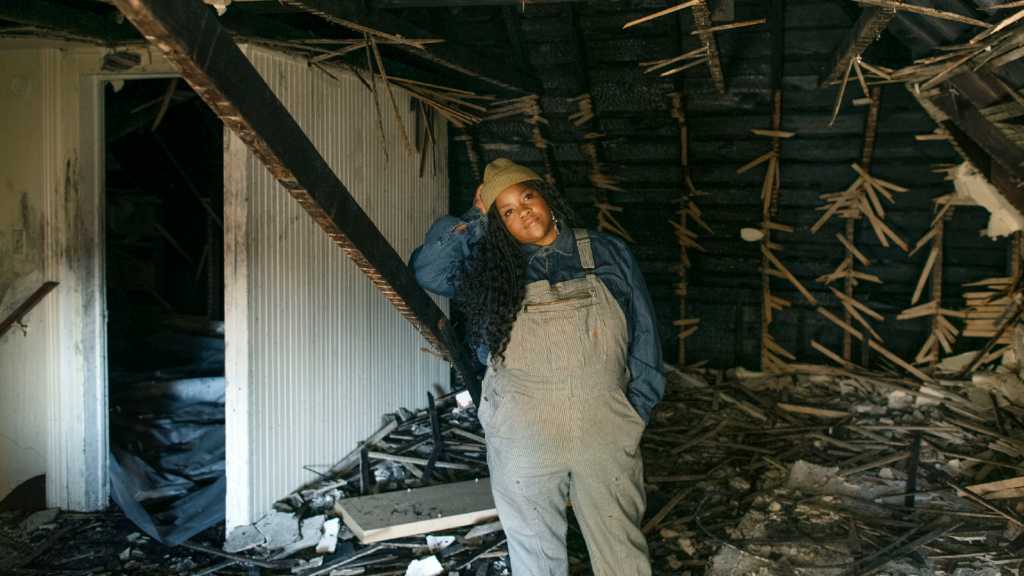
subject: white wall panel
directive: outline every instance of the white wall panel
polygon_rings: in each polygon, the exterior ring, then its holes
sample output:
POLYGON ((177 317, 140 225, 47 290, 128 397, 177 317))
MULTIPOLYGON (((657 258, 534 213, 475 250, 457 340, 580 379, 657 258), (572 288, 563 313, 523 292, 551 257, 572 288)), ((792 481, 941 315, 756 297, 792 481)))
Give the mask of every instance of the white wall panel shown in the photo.
MULTIPOLYGON (((448 389, 450 372, 446 364, 419 350, 427 343, 233 135, 227 135, 225 144, 228 386, 228 527, 257 520, 276 500, 316 477, 302 466, 327 469, 380 426, 382 415, 400 408, 424 406, 426 392, 438 384, 448 389)), ((429 166, 423 178, 418 177, 419 156, 406 154, 397 123, 383 92, 381 107, 390 158, 384 159, 371 94, 355 76, 335 71, 335 79, 300 60, 251 45, 243 49, 346 186, 406 262, 432 222, 447 210, 448 189, 445 126, 441 120, 433 125, 438 143, 436 176, 429 166)), ((409 95, 396 89, 395 96, 406 127, 411 131, 415 125, 409 95)))
MULTIPOLYGON (((108 49, 84 44, 27 39, 1 39, 0 44, 0 212, 0 318, 6 315, 46 280, 61 284, 25 318, 28 334, 16 330, 0 338, 0 498, 26 478, 45 472, 48 505, 76 510, 98 510, 108 506, 105 352, 105 302, 103 270, 103 179, 102 90, 104 78, 129 77, 105 72, 100 69, 108 49)), ((164 76, 173 71, 168 63, 147 48, 135 48, 143 62, 129 73, 135 77, 164 76)))

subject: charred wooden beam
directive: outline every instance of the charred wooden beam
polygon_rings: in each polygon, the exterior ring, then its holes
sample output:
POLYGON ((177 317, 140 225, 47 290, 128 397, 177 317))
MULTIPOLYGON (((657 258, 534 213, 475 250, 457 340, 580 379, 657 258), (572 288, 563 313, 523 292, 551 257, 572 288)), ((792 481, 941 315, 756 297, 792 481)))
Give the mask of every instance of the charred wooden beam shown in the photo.
MULTIPOLYGON (((518 79, 507 67, 497 66, 481 58, 471 49, 451 42, 447 41, 418 47, 396 42, 395 47, 415 56, 497 88, 518 92, 527 92, 518 79)), ((383 10, 374 10, 362 16, 361 11, 348 8, 349 3, 336 0, 281 0, 287 4, 297 7, 341 25, 357 29, 367 29, 395 37, 410 39, 432 38, 436 35, 383 10)))
POLYGON ((968 102, 961 100, 954 101, 952 95, 946 93, 928 101, 947 117, 938 122, 949 134, 955 147, 962 157, 971 162, 1002 195, 1024 215, 1024 192, 1016 185, 1024 179, 1024 151, 986 118, 978 109, 968 102))
POLYGON ((698 33, 702 42, 708 49, 708 64, 716 87, 719 92, 724 94, 726 89, 724 81, 724 77, 719 54, 713 32, 709 30, 713 25, 710 13, 704 0, 703 0, 692 7, 693 18, 698 28, 698 33))
POLYGON ((454 364, 457 374, 470 389, 476 401, 479 395, 479 383, 472 375, 470 356, 454 332, 448 319, 418 284, 412 272, 352 196, 278 98, 234 42, 226 29, 220 25, 215 14, 197 0, 115 0, 118 7, 152 44, 158 48, 233 132, 242 140, 324 231, 334 240, 404 316, 415 326, 432 345, 454 364))
POLYGON ((20 324, 21 320, 53 290, 60 283, 54 282, 46 282, 31 295, 9 315, 0 322, 0 336, 2 336, 17 323, 20 324))
POLYGON ((840 82, 851 62, 857 58, 886 28, 895 15, 895 11, 879 7, 868 7, 863 12, 849 33, 831 57, 820 78, 820 86, 825 87, 835 83, 840 82))

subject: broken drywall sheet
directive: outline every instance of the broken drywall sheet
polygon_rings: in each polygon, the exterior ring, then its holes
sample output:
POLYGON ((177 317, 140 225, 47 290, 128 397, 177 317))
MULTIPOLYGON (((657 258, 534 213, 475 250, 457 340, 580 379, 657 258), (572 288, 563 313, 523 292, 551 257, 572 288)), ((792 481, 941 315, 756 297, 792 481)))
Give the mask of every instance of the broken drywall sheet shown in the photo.
POLYGON ((954 183, 958 198, 965 198, 969 197, 989 211, 991 216, 987 230, 988 236, 994 239, 1024 229, 1024 216, 993 186, 969 163, 965 162, 956 168, 954 176, 954 183))

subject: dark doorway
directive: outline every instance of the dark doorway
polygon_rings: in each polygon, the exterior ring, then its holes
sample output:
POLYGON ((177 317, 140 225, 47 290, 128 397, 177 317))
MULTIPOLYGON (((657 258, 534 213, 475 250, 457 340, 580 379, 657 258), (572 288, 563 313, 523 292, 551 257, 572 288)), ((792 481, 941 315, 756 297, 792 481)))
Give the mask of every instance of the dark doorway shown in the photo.
MULTIPOLYGON (((166 78, 107 82, 104 101, 106 146, 106 253, 109 427, 115 500, 127 494, 143 506, 157 527, 178 522, 190 512, 181 508, 185 496, 213 486, 224 474, 224 383, 223 186, 222 123, 183 80, 166 78)), ((118 499, 127 514, 130 506, 118 499)))

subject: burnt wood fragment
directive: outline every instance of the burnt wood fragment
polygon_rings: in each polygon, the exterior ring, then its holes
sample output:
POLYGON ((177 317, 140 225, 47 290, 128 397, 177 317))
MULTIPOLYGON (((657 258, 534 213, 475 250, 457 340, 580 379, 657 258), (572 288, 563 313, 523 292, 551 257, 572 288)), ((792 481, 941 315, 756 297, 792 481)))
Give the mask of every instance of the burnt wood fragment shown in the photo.
POLYGON ((825 87, 839 82, 852 61, 858 58, 863 52, 887 27, 896 14, 895 10, 891 10, 880 7, 866 7, 849 33, 830 58, 822 73, 819 82, 820 86, 825 87))
POLYGON ((0 338, 16 323, 20 323, 23 317, 29 313, 39 302, 56 287, 60 283, 54 282, 46 282, 31 295, 9 315, 0 323, 0 338))

